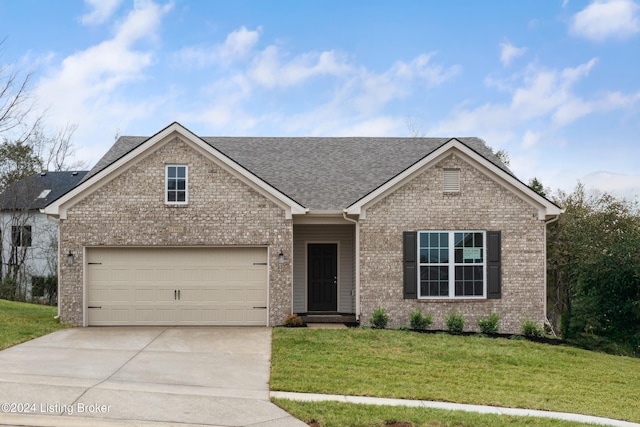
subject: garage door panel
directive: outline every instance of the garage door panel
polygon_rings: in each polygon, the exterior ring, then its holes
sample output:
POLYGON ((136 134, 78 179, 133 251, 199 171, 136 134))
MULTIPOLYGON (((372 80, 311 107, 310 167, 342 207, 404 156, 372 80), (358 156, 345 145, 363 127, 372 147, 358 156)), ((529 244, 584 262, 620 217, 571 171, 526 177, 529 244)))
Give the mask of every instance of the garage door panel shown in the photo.
POLYGON ((97 309, 88 309, 88 324, 93 325, 151 325, 155 324, 170 325, 190 324, 213 325, 267 325, 266 310, 253 307, 267 307, 267 252, 265 248, 87 248, 87 291, 89 307, 101 307, 97 309))

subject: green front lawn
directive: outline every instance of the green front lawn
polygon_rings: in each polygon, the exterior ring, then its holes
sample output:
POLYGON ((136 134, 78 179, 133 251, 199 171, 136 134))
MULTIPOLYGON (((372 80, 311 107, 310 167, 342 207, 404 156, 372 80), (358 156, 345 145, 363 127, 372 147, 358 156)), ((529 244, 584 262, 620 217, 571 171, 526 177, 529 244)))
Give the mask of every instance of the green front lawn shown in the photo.
POLYGON ((0 350, 10 347, 15 345, 69 326, 61 323, 53 317, 57 315, 57 307, 0 300, 0 350))
POLYGON ((571 427, 584 426, 585 424, 545 418, 509 416, 504 415, 484 414, 426 408, 383 406, 352 404, 336 402, 300 402, 282 399, 272 399, 276 404, 299 419, 309 424, 314 422, 323 427, 362 427, 385 426, 395 425, 404 427, 410 425, 414 427, 443 427, 447 426, 464 427, 491 427, 514 426, 543 427, 571 427))
POLYGON ((640 422, 640 359, 608 355, 565 346, 553 346, 525 341, 439 334, 423 334, 397 331, 356 329, 338 330, 275 328, 273 332, 271 390, 429 400, 570 412, 640 422))

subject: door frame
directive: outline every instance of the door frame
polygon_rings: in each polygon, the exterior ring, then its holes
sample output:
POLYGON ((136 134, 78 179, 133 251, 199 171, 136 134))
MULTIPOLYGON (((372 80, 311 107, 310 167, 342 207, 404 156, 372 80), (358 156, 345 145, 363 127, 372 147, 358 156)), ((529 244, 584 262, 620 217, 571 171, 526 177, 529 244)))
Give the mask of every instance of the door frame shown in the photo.
POLYGON ((305 240, 304 243, 305 256, 304 260, 305 266, 305 311, 309 313, 309 268, 308 264, 309 248, 309 244, 332 244, 336 245, 336 269, 337 275, 336 298, 336 312, 339 312, 340 304, 340 290, 341 286, 340 267, 340 240, 305 240))

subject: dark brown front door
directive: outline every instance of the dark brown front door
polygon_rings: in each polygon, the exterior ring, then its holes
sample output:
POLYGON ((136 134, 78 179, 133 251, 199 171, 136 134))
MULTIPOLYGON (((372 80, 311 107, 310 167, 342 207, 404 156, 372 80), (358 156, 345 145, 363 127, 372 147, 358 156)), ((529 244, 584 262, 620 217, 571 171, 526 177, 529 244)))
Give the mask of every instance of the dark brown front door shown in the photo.
POLYGON ((308 244, 308 311, 337 311, 337 244, 308 244))

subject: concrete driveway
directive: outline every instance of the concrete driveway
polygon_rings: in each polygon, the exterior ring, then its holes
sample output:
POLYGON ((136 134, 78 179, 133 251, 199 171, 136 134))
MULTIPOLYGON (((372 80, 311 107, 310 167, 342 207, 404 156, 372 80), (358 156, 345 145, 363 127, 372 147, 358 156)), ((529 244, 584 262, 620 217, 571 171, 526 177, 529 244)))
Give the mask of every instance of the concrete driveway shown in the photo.
POLYGON ((306 426, 270 402, 268 392, 271 328, 163 327, 106 327, 101 328, 81 328, 62 330, 0 352, 0 425, 59 426, 154 425, 225 426, 306 426))

